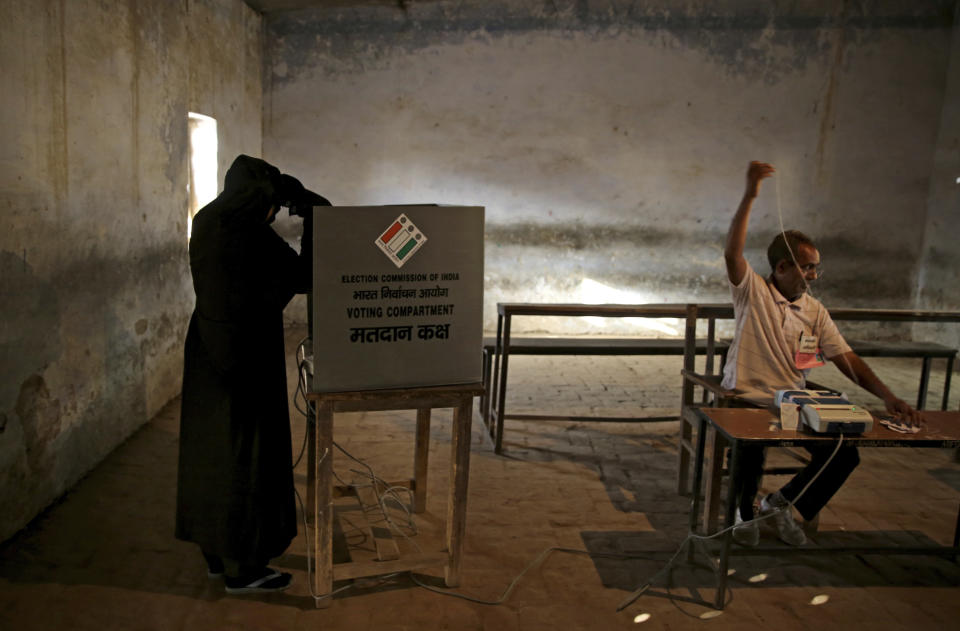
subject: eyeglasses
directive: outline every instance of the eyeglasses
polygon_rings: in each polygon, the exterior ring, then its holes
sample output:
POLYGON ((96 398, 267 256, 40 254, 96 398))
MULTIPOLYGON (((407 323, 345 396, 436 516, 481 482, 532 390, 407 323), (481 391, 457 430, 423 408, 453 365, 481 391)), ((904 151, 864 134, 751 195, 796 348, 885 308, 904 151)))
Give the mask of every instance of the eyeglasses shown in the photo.
POLYGON ((802 265, 797 264, 797 266, 805 276, 811 272, 815 272, 817 277, 821 277, 823 273, 823 269, 821 265, 817 263, 810 263, 802 265))

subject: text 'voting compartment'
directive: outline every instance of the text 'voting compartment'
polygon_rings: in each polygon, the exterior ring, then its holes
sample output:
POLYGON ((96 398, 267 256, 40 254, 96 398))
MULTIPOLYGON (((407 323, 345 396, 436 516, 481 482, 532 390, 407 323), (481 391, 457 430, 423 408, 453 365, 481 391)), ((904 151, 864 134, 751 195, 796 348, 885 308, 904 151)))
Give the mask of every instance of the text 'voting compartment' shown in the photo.
POLYGON ((329 392, 429 386, 477 382, 481 380, 484 208, 476 207, 422 205, 414 206, 315 207, 313 313, 314 391, 329 392))

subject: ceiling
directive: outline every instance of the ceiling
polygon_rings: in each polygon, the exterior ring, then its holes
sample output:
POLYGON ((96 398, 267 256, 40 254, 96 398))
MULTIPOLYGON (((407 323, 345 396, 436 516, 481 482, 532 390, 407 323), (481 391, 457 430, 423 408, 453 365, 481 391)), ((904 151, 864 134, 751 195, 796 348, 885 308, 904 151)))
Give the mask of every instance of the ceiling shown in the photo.
POLYGON ((247 5, 261 13, 274 13, 282 11, 309 8, 327 8, 369 6, 396 6, 404 8, 412 4, 414 0, 244 0, 247 5))

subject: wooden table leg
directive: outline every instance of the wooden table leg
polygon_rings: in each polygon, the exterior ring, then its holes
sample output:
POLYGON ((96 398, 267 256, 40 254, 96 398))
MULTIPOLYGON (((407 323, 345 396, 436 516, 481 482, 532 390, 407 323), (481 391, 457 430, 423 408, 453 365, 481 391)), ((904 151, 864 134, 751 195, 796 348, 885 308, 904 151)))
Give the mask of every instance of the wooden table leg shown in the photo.
MULTIPOLYGON (((697 445, 694 457, 694 478, 692 490, 692 499, 688 525, 689 534, 694 534, 696 529, 696 524, 700 507, 699 505, 700 489, 702 478, 704 459, 704 447, 706 433, 705 422, 702 417, 698 418, 697 445)), ((692 540, 687 547, 687 561, 691 562, 693 558, 694 546, 692 540)))
POLYGON ((500 365, 500 361, 503 347, 502 344, 503 314, 498 314, 496 338, 495 339, 494 354, 492 360, 493 367, 489 384, 489 391, 485 393, 487 401, 487 417, 485 421, 487 428, 492 440, 496 442, 496 421, 495 416, 498 400, 498 396, 500 365))
MULTIPOLYGON (((692 428, 691 422, 685 416, 684 411, 693 404, 694 390, 694 383, 684 377, 682 384, 680 426, 678 446, 677 492, 682 496, 688 494, 689 477, 691 464, 692 428)), ((697 306, 689 303, 686 307, 685 336, 683 367, 685 371, 691 372, 695 371, 696 350, 697 306)))
POLYGON ((953 540, 953 547, 960 547, 960 508, 958 508, 958 513, 953 540))
POLYGON ((413 513, 422 513, 425 509, 427 485, 431 415, 431 408, 418 408, 417 413, 414 466, 414 500, 413 513))
POLYGON ((445 583, 449 588, 460 585, 461 559, 465 535, 467 494, 471 439, 472 397, 464 395, 454 412, 452 433, 450 486, 447 504, 447 527, 446 538, 448 561, 445 571, 445 583))
POLYGON ((929 382, 929 377, 931 368, 932 358, 928 357, 924 357, 923 359, 920 384, 918 391, 918 396, 916 409, 919 410, 925 409, 925 405, 929 382))
POLYGON ((485 348, 482 352, 482 382, 484 390, 480 397, 479 406, 480 415, 487 432, 492 439, 494 435, 493 427, 489 423, 489 413, 491 389, 492 365, 492 352, 485 348))
MULTIPOLYGON (((318 596, 331 594, 333 582, 333 559, 332 548, 333 514, 332 488, 333 484, 333 439, 333 402, 317 401, 314 458, 309 464, 310 469, 308 475, 314 478, 313 505, 316 511, 314 534, 312 544, 315 567, 314 593, 318 596)), ((318 607, 330 606, 330 598, 316 601, 318 607)))
POLYGON ((308 528, 316 528, 316 488, 317 480, 315 475, 316 457, 316 417, 312 407, 308 407, 309 412, 306 424, 306 437, 305 437, 307 452, 307 485, 305 515, 304 516, 308 528))
POLYGON ((720 492, 723 464, 723 458, 725 447, 725 441, 716 431, 715 426, 711 425, 707 428, 707 446, 706 450, 709 463, 705 465, 704 503, 702 529, 705 534, 711 534, 716 531, 720 504, 720 492))
POLYGON ((495 386, 497 389, 497 398, 494 402, 496 406, 495 414, 496 418, 496 428, 495 445, 494 450, 496 454, 502 454, 502 444, 504 429, 505 403, 507 383, 510 332, 511 326, 511 316, 504 316, 503 335, 502 349, 501 354, 500 373, 495 386))
POLYGON ((945 368, 945 374, 941 410, 945 411, 948 409, 949 401, 949 396, 953 367, 955 360, 955 356, 951 356, 947 360, 945 368))
MULTIPOLYGON (((712 317, 708 319, 707 344, 705 351, 705 374, 709 376, 713 374, 715 349, 715 339, 716 319, 712 317)), ((710 393, 705 387, 703 390, 701 402, 706 405, 709 401, 710 393)))
MULTIPOLYGON (((731 450, 729 470, 730 480, 728 487, 728 502, 724 524, 726 530, 735 524, 736 498, 736 482, 739 471, 741 452, 739 444, 735 439, 730 446, 731 450)), ((729 565, 729 555, 732 537, 732 529, 725 532, 721 539, 721 549, 717 571, 717 578, 718 584, 714 608, 720 610, 724 609, 727 584, 727 573, 729 565)))

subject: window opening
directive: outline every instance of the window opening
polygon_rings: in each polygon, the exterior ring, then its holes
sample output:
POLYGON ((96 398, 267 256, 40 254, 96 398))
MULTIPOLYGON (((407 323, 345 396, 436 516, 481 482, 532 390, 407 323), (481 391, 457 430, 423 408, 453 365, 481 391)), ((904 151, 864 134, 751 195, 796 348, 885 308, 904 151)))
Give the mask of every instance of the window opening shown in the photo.
POLYGON ((216 197, 218 184, 217 140, 217 122, 214 118, 201 114, 188 112, 188 126, 190 150, 189 160, 187 238, 189 239, 192 231, 192 221, 197 212, 216 197))

